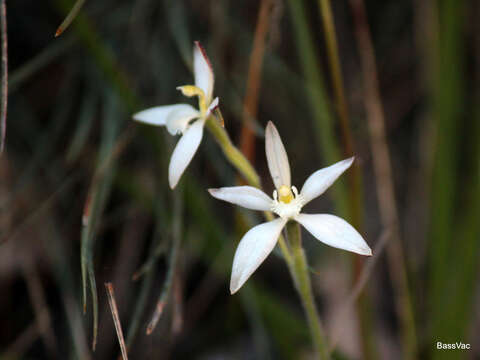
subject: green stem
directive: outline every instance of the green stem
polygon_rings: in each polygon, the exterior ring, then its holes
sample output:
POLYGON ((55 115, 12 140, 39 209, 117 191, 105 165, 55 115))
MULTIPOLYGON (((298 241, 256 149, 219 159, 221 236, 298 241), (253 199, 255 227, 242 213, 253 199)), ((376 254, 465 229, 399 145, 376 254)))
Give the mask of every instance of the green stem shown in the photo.
POLYGON ((227 159, 243 176, 248 183, 252 186, 259 188, 261 187, 261 185, 259 177, 255 170, 250 163, 240 151, 233 144, 227 132, 214 117, 210 117, 206 122, 206 126, 210 132, 214 137, 222 149, 227 159))
POLYGON ((303 249, 299 224, 295 222, 288 222, 286 226, 288 237, 292 248, 294 269, 296 280, 295 284, 297 290, 301 297, 302 303, 308 322, 313 343, 318 356, 322 359, 329 359, 329 354, 327 349, 327 345, 320 319, 314 300, 305 253, 303 249))

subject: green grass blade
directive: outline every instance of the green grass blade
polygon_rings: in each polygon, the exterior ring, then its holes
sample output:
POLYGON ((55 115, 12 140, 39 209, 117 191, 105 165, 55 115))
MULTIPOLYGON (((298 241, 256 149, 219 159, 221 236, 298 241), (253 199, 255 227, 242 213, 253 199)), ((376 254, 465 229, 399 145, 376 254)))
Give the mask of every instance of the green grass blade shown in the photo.
POLYGON ((84 312, 86 309, 86 296, 87 278, 88 278, 92 298, 93 316, 93 333, 92 348, 95 349, 98 325, 98 297, 95 278, 93 257, 94 251, 94 242, 98 226, 112 187, 115 169, 115 160, 112 156, 115 147, 119 124, 118 117, 118 100, 111 94, 108 98, 104 116, 101 145, 99 152, 99 159, 97 168, 88 195, 83 217, 81 252, 82 285, 83 295, 83 302, 84 312))
MULTIPOLYGON (((294 29, 295 37, 307 87, 306 91, 309 98, 311 107, 313 114, 313 124, 319 150, 327 164, 332 164, 340 159, 340 152, 333 126, 333 118, 328 99, 326 94, 324 80, 316 57, 313 38, 308 25, 303 0, 289 0, 288 2, 294 29)), ((345 187, 343 183, 337 183, 332 189, 335 205, 340 215, 344 217, 348 217, 348 201, 345 187)))
POLYGON ((55 37, 57 37, 61 35, 73 21, 81 9, 85 2, 85 0, 77 0, 72 8, 64 20, 57 29, 55 33, 55 37))

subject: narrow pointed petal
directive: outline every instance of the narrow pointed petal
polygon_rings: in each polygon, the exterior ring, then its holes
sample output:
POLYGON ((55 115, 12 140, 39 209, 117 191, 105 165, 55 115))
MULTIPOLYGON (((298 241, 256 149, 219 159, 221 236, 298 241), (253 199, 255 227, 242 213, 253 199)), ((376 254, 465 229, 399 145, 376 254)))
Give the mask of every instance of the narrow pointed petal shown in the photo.
POLYGON ((278 218, 272 221, 255 226, 247 232, 241 240, 238 246, 234 258, 230 286, 231 295, 240 289, 240 288, 271 252, 275 246, 281 231, 287 221, 285 220, 278 218))
POLYGON ((186 168, 189 164, 198 148, 202 138, 203 134, 204 121, 200 119, 193 123, 185 132, 178 142, 171 157, 169 167, 169 184, 172 189, 176 186, 181 176, 186 168))
POLYGON ((360 234, 348 223, 344 220, 336 216, 328 214, 299 214, 294 218, 303 226, 316 238, 327 245, 364 255, 372 256, 372 253, 370 248, 360 234))
POLYGON ((219 102, 219 98, 217 97, 214 99, 213 99, 209 106, 207 110, 207 114, 206 116, 210 115, 218 106, 219 102))
POLYGON ((146 109, 137 113, 133 115, 133 119, 140 122, 153 125, 161 126, 165 126, 168 118, 172 111, 182 110, 185 111, 196 111, 191 105, 185 104, 174 104, 172 105, 159 106, 146 109))
POLYGON ((215 189, 208 189, 209 193, 214 197, 220 200, 226 201, 252 210, 266 211, 270 210, 273 200, 261 190, 250 186, 238 186, 234 187, 226 187, 215 189))
POLYGON ((275 186, 277 189, 284 185, 290 188, 291 182, 290 167, 288 157, 278 131, 271 121, 269 121, 266 128, 265 140, 266 142, 266 154, 268 166, 275 186))
POLYGON ((190 121, 200 116, 200 112, 191 106, 186 107, 179 107, 171 111, 167 117, 166 124, 167 129, 171 135, 175 135, 179 134, 184 133, 187 128, 190 121))
POLYGON ((210 61, 207 56, 205 51, 201 44, 197 41, 195 41, 194 46, 194 71, 195 85, 204 91, 206 98, 206 103, 210 102, 213 93, 214 81, 214 76, 210 61))
POLYGON ((303 186, 300 193, 302 195, 304 203, 305 204, 324 193, 342 173, 350 167, 354 160, 354 157, 352 157, 336 163, 328 167, 318 170, 308 177, 303 186))

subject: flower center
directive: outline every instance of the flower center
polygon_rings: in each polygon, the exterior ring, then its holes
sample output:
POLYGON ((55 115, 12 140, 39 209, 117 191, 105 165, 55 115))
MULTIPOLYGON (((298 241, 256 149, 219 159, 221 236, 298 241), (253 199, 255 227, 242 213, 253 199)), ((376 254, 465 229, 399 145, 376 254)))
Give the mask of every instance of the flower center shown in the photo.
POLYGON ((198 87, 193 85, 187 85, 183 86, 180 86, 176 88, 181 91, 184 96, 191 97, 196 96, 198 97, 199 105, 199 109, 202 115, 202 116, 206 114, 208 107, 206 103, 206 99, 204 91, 198 87))
POLYGON ((291 189, 285 185, 282 185, 278 190, 279 200, 282 202, 287 204, 291 202, 294 198, 293 194, 291 189))
POLYGON ((298 190, 293 185, 290 189, 288 186, 283 185, 273 192, 273 204, 272 202, 271 210, 282 218, 287 219, 294 217, 299 214, 301 209, 303 206, 303 200, 302 195, 298 194, 298 190))

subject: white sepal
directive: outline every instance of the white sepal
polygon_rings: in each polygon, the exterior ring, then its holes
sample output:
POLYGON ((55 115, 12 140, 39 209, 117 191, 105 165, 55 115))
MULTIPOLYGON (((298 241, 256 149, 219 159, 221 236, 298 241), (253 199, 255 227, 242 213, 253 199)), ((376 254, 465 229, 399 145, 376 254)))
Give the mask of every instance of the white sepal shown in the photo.
POLYGON ((272 221, 255 226, 247 232, 241 240, 236 250, 233 262, 232 272, 230 284, 230 291, 232 294, 239 290, 240 288, 271 252, 275 246, 281 231, 287 221, 279 218, 272 221))
POLYGON ((177 108, 171 111, 168 116, 166 121, 166 125, 168 132, 172 135, 183 134, 186 130, 190 122, 194 119, 200 117, 200 112, 191 106, 187 105, 189 106, 182 107, 177 108))
POLYGON ((370 256, 372 253, 370 248, 360 234, 348 223, 344 220, 336 216, 328 214, 300 214, 295 217, 295 220, 305 227, 313 236, 322 242, 330 246, 361 254, 370 256))
POLYGON ((308 177, 303 186, 300 192, 303 199, 303 203, 305 204, 317 197, 326 191, 341 174, 350 167, 354 160, 354 156, 336 163, 328 167, 318 170, 308 177))
POLYGON ((194 73, 195 85, 204 91, 207 105, 211 101, 213 92, 214 82, 214 75, 212 69, 211 64, 207 56, 205 51, 199 42, 195 40, 194 47, 194 73))
POLYGON ((149 108, 139 112, 133 115, 133 119, 140 122, 153 125, 161 126, 165 126, 168 118, 170 114, 174 111, 180 110, 189 111, 187 109, 191 110, 196 111, 191 105, 185 104, 176 104, 170 105, 160 106, 149 108))
POLYGON ((254 187, 248 186, 236 186, 234 187, 226 187, 215 189, 208 189, 209 193, 214 197, 220 200, 226 201, 252 210, 267 211, 271 208, 273 200, 262 191, 254 187))
POLYGON ((176 186, 181 176, 196 152, 203 136, 204 119, 199 119, 190 126, 179 140, 174 150, 170 160, 169 169, 169 184, 172 189, 176 186))
POLYGON ((265 138, 266 154, 268 166, 275 186, 277 189, 284 185, 290 188, 291 184, 290 166, 289 164, 288 157, 278 131, 271 121, 269 121, 266 128, 265 138))

